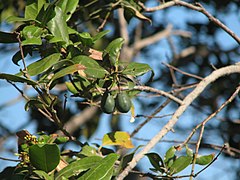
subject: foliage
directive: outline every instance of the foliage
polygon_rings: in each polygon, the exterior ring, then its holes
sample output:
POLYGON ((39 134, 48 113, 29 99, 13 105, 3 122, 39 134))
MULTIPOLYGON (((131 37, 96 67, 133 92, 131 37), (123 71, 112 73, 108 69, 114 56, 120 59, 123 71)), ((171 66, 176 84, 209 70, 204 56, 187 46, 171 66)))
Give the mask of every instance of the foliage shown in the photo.
MULTIPOLYGON (((141 91, 156 92, 151 89, 160 78, 166 86, 173 84, 169 78, 169 72, 163 71, 155 75, 153 68, 148 63, 130 62, 126 55, 121 54, 134 39, 125 39, 115 34, 118 30, 113 32, 103 29, 108 19, 114 18, 114 13, 121 10, 126 21, 130 23, 133 18, 137 18, 142 23, 152 23, 152 15, 145 15, 146 9, 144 5, 145 1, 129 1, 125 0, 99 1, 59 0, 52 1, 40 0, 36 1, 28 0, 19 3, 19 11, 22 15, 11 13, 9 17, 5 18, 8 23, 12 23, 16 26, 14 32, 0 32, 0 43, 19 43, 19 51, 12 56, 12 63, 20 67, 18 72, 12 74, 0 73, 0 78, 10 83, 22 94, 26 101, 25 110, 31 112, 31 118, 38 120, 38 130, 42 132, 35 136, 24 130, 17 132, 18 140, 18 155, 20 162, 13 168, 7 168, 0 173, 0 177, 6 175, 21 179, 111 179, 119 176, 132 161, 136 152, 140 147, 135 148, 132 141, 132 135, 119 129, 118 124, 114 122, 114 118, 119 118, 118 114, 128 113, 130 110, 132 121, 135 117, 133 101, 141 91), (70 133, 64 128, 75 113, 66 107, 67 99, 60 96, 69 93, 71 97, 80 99, 81 103, 75 102, 79 109, 85 110, 89 107, 101 107, 101 111, 95 112, 94 120, 86 123, 85 127, 77 129, 70 133), (91 145, 79 141, 80 134, 88 138, 94 133, 97 127, 99 117, 102 112, 113 115, 113 132, 106 132, 102 139, 102 144, 91 145), (38 95, 30 97, 17 87, 19 82, 27 85, 38 95), (81 150, 77 152, 61 149, 70 143, 78 144, 81 150), (136 77, 149 75, 146 86, 141 86, 136 77), (126 149, 134 149, 130 154, 119 154, 118 147, 126 149), (54 91, 60 84, 65 87, 64 91, 56 95, 54 91), (29 56, 38 57, 34 62, 25 63, 29 56), (106 148, 105 146, 116 146, 114 150, 106 148), (83 24, 83 28, 79 29, 78 24, 83 24)), ((154 173, 154 178, 172 178, 190 165, 194 169, 195 164, 206 166, 216 160, 214 154, 202 155, 198 153, 199 144, 195 152, 187 146, 186 142, 177 146, 171 146, 162 158, 160 154, 155 152, 145 154, 152 166, 150 170, 154 173), (182 152, 183 145, 186 152, 182 152)), ((221 55, 217 53, 215 49, 208 49, 206 44, 193 44, 188 40, 180 38, 183 49, 193 45, 197 49, 194 54, 184 57, 175 56, 171 65, 191 71, 188 59, 200 59, 203 64, 197 62, 198 76, 179 77, 179 81, 183 84, 202 80, 201 76, 205 76, 210 68, 203 65, 212 54, 221 61, 221 55)), ((233 91, 222 94, 224 86, 235 85, 240 76, 233 76, 233 83, 223 80, 224 84, 218 83, 210 101, 214 102, 218 97, 230 95, 233 91)), ((142 28, 142 37, 147 38, 155 35, 163 27, 151 27, 147 26, 142 28)), ((188 24, 196 29, 196 34, 202 34, 202 25, 188 24)), ((144 110, 148 110, 160 102, 156 101, 150 106, 141 102, 144 110)), ((206 93, 199 96, 200 105, 204 105, 206 93)), ((134 46, 129 46, 133 50, 137 50, 129 57, 131 58, 141 50, 134 46)), ((170 95, 166 93, 170 99, 174 95, 178 98, 173 90, 170 95)), ((212 110, 216 110, 212 103, 205 103, 211 106, 212 110)), ((1 9, 2 15, 7 14, 7 10, 1 9)), ((8 12, 12 12, 9 8, 16 8, 9 5, 8 12)), ((231 53, 239 53, 233 49, 231 53)), ((148 49, 143 50, 148 54, 148 49)), ((209 23, 207 27, 213 25, 209 23)), ((190 177, 195 176, 191 173, 190 177)))

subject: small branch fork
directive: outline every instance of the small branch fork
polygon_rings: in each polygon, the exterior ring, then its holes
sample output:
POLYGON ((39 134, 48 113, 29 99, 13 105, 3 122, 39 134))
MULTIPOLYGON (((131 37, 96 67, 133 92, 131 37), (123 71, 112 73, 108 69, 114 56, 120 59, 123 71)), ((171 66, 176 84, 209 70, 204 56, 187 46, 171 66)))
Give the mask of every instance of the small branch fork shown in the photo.
POLYGON ((164 9, 169 7, 176 6, 182 6, 196 11, 200 12, 206 16, 209 20, 218 26, 231 36, 239 45, 240 43, 240 37, 239 37, 231 30, 224 24, 219 20, 213 16, 199 3, 195 3, 195 5, 179 0, 175 0, 171 1, 161 4, 158 6, 153 7, 149 8, 145 7, 144 3, 138 2, 141 7, 146 11, 144 12, 152 12, 164 9))
POLYGON ((221 77, 224 76, 235 73, 239 73, 240 75, 240 64, 234 64, 236 65, 232 65, 225 67, 221 68, 212 72, 210 75, 203 79, 191 93, 186 96, 182 103, 175 112, 171 119, 169 121, 149 142, 132 160, 128 165, 123 171, 123 172, 118 175, 117 179, 120 180, 124 179, 128 174, 137 164, 144 156, 147 153, 170 131, 177 122, 179 118, 184 112, 199 95, 208 85, 216 80, 221 77))

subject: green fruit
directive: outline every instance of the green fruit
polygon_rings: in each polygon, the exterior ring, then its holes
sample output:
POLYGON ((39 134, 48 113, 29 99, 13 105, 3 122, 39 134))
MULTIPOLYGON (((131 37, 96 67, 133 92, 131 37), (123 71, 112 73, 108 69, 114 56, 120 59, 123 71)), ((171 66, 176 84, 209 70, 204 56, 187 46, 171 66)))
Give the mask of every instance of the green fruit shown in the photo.
POLYGON ((113 112, 115 107, 115 101, 112 95, 111 95, 107 90, 103 95, 101 102, 101 108, 103 112, 109 114, 113 112))
POLYGON ((126 92, 121 92, 117 95, 116 100, 116 106, 119 112, 126 113, 130 110, 131 106, 131 102, 130 98, 126 92))

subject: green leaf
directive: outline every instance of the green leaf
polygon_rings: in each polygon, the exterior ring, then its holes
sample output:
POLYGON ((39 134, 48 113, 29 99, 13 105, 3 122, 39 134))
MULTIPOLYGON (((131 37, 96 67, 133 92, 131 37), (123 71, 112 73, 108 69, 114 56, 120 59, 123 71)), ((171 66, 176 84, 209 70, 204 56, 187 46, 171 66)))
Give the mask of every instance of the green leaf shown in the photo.
POLYGON ((72 74, 77 71, 81 71, 85 69, 85 67, 83 65, 79 64, 76 64, 69 66, 61 70, 55 74, 54 75, 51 80, 51 82, 66 75, 71 74, 72 74))
POLYGON ((210 163, 213 159, 215 155, 216 154, 211 154, 207 155, 198 155, 196 159, 196 164, 202 165, 206 165, 210 163))
POLYGON ((36 144, 29 147, 29 156, 31 164, 38 170, 42 170, 46 172, 49 172, 56 168, 59 163, 60 159, 60 152, 58 146, 55 144, 36 144))
POLYGON ((97 154, 97 153, 95 148, 88 145, 84 145, 86 146, 83 146, 80 153, 79 154, 79 155, 88 156, 96 156, 97 154))
POLYGON ((36 175, 37 174, 38 177, 42 179, 49 180, 53 180, 53 178, 49 176, 46 172, 39 170, 35 170, 33 171, 36 175))
POLYGON ((11 16, 7 18, 6 21, 6 22, 10 23, 17 22, 23 22, 31 20, 26 18, 14 16, 11 16))
POLYGON ((88 171, 82 176, 77 180, 94 180, 96 179, 101 180, 99 179, 109 180, 111 179, 113 167, 115 162, 119 157, 119 155, 117 154, 111 153, 113 154, 110 154, 103 159, 95 166, 88 171))
POLYGON ((45 3, 40 10, 36 18, 36 20, 40 22, 42 27, 44 27, 45 29, 46 24, 52 19, 54 18, 56 14, 54 10, 55 6, 54 2, 53 2, 49 4, 45 3))
POLYGON ((124 42, 124 39, 122 38, 118 38, 114 40, 106 47, 105 52, 108 53, 110 62, 112 66, 114 66, 118 65, 118 61, 120 53, 120 51, 124 42))
POLYGON ((191 164, 192 160, 192 157, 186 156, 180 156, 180 157, 176 159, 173 163, 170 168, 169 174, 172 175, 177 173, 181 171, 187 167, 187 166, 191 164))
POLYGON ((51 32, 54 37, 50 40, 50 43, 63 42, 67 45, 70 43, 69 38, 68 32, 67 25, 64 14, 63 13, 60 7, 56 6, 54 9, 55 15, 55 17, 50 20, 47 24, 48 27, 50 32, 51 32))
POLYGON ((131 3, 125 0, 121 2, 121 3, 124 8, 125 9, 126 9, 132 12, 136 18, 140 19, 141 20, 146 20, 150 22, 151 23, 152 23, 151 20, 142 14, 131 4, 129 4, 131 3))
POLYGON ((102 158, 98 156, 89 156, 91 157, 86 157, 82 159, 78 160, 75 161, 70 164, 58 172, 55 177, 56 180, 61 180, 63 177, 66 178, 80 174, 82 172, 94 167, 94 166, 98 165, 99 162, 101 162, 102 158))
POLYGON ((102 140, 102 146, 111 145, 119 145, 126 148, 132 148, 135 146, 132 143, 130 136, 127 132, 119 131, 115 131, 117 132, 113 132, 105 134, 102 140))
POLYGON ((91 36, 88 32, 83 32, 78 34, 83 45, 86 46, 91 46, 93 44, 93 40, 91 36))
POLYGON ((193 157, 193 150, 191 149, 186 145, 186 152, 187 156, 193 157))
POLYGON ((34 107, 42 109, 44 107, 44 103, 37 99, 32 99, 28 101, 25 105, 25 111, 28 111, 31 106, 34 107))
POLYGON ((149 153, 145 154, 148 158, 150 162, 154 168, 162 173, 164 172, 164 163, 161 157, 156 153, 149 153))
POLYGON ((169 148, 164 157, 164 162, 167 167, 170 167, 175 160, 176 158, 175 151, 176 153, 176 148, 173 146, 169 148))
POLYGON ((22 34, 25 40, 22 41, 22 45, 24 46, 25 45, 41 45, 42 43, 41 36, 43 32, 43 29, 33 25, 28 26, 24 27, 23 31, 22 29, 22 34))
POLYGON ((18 42, 17 38, 17 34, 13 33, 9 33, 0 31, 0 43, 14 43, 18 42))
POLYGON ((100 39, 110 32, 110 30, 103 30, 105 31, 100 32, 92 38, 94 42, 100 39))
POLYGON ((123 168, 127 167, 128 163, 133 159, 135 152, 132 153, 124 155, 125 156, 121 159, 120 164, 121 165, 119 165, 121 169, 119 170, 125 169, 123 168))
POLYGON ((25 78, 10 74, 2 73, 0 73, 0 79, 3 79, 8 80, 14 82, 27 83, 25 84, 32 85, 37 85, 37 84, 36 82, 25 78))
POLYGON ((62 10, 66 20, 67 21, 69 20, 76 9, 76 8, 78 4, 79 0, 61 0, 57 1, 56 5, 60 7, 62 10))
MULTIPOLYGON (((19 66, 18 62, 23 59, 22 58, 22 57, 20 49, 19 51, 14 54, 12 58, 12 61, 14 64, 19 66)), ((23 49, 23 55, 25 58, 28 54, 32 55, 32 48, 28 46, 24 46, 22 47, 23 49)))
POLYGON ((104 78, 106 74, 107 74, 109 73, 96 62, 96 61, 89 57, 88 56, 80 55, 81 56, 77 56, 72 59, 72 61, 73 61, 78 64, 84 65, 86 68, 84 72, 85 72, 87 76, 94 78, 104 78))
POLYGON ((24 16, 26 19, 35 20, 38 13, 38 11, 37 2, 34 0, 27 0, 27 3, 25 9, 25 14, 24 16))
POLYGON ((61 54, 59 53, 54 53, 50 55, 33 63, 28 66, 27 67, 28 73, 30 76, 34 76, 42 73, 51 67, 59 61, 61 54))
POLYGON ((152 77, 153 75, 153 71, 151 67, 147 64, 134 62, 132 62, 128 64, 126 68, 122 71, 122 74, 136 76, 140 76, 148 72, 148 71, 152 71, 152 77))

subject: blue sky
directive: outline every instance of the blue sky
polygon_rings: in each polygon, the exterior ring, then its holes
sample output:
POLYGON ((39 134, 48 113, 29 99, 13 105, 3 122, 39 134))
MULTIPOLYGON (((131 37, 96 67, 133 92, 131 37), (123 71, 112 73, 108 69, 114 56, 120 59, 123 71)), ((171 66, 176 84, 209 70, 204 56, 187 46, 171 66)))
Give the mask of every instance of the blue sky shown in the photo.
MULTIPOLYGON (((24 111, 24 101, 22 100, 11 106, 0 111, 0 122, 8 127, 13 132, 17 131, 19 127, 28 122, 28 113, 24 111)), ((225 180, 226 178, 231 179, 231 175, 230 170, 234 167, 240 166, 238 161, 236 160, 229 161, 226 157, 221 156, 218 161, 215 162, 213 166, 208 169, 196 179, 205 179, 207 176, 209 180, 215 178, 225 180), (227 176, 219 176, 225 173, 227 176), (224 168, 222 165, 224 162, 224 168)), ((167 14, 170 23, 174 25, 174 27, 184 27, 184 22, 192 18, 192 16, 200 22, 205 22, 209 19, 197 12, 191 11, 184 11, 187 9, 175 7, 170 10, 167 14)), ((157 119, 152 120, 152 122, 143 128, 135 137, 151 139, 169 119, 169 117, 160 121, 157 119)), ((0 81, 0 106, 6 102, 19 96, 19 93, 11 86, 5 82, 0 81)), ((4 53, 1 51, 0 72, 13 73, 18 72, 19 67, 11 63, 11 57, 15 52, 4 53)), ((105 132, 109 132, 110 130, 109 126, 110 120, 110 115, 102 115, 100 125, 91 140, 91 142, 101 143, 95 138, 102 138, 105 132)), ((171 55, 166 41, 162 41, 157 44, 153 50, 154 57, 161 57, 161 61, 166 61, 166 56, 171 55)), ((227 26, 240 36, 240 21, 237 16, 233 15, 223 17, 227 26)), ((220 31, 218 35, 218 40, 221 44, 223 48, 229 49, 234 46, 236 46, 236 43, 229 35, 222 31, 220 31)), ((137 119, 135 123, 129 123, 130 115, 128 114, 122 117, 121 125, 123 129, 128 132, 132 132, 137 125, 142 119, 137 119)), ((179 122, 183 126, 188 126, 194 123, 193 119, 199 122, 203 117, 193 117, 190 111, 187 111, 179 122)), ((156 151, 163 155, 171 144, 166 143, 162 143, 156 146, 152 151, 156 151)), ((8 140, 1 148, 13 147, 12 146, 16 148, 16 142, 14 137, 8 140)), ((15 165, 15 163, 0 160, 0 171, 8 165, 15 165)), ((30 133, 35 133, 35 124, 33 123, 28 125, 25 127, 30 133)), ((0 156, 16 159, 15 155, 1 151, 0 156)), ((145 158, 141 161, 144 166, 140 166, 145 170, 149 170, 145 167, 149 167, 149 163, 145 158)), ((136 114, 149 114, 152 112, 138 112, 138 104, 134 101, 136 112, 136 114)), ((164 138, 167 139, 179 139, 175 134, 171 133, 164 138)), ((154 60, 149 62, 153 69, 159 67, 154 63, 160 63, 154 60)), ((174 112, 174 109, 167 109, 160 114, 161 115, 174 112)), ((159 12, 156 17, 159 21, 164 20, 162 16, 163 12, 159 12)), ((1 25, 1 31, 7 31, 9 28, 4 25, 1 25)), ((141 55, 137 58, 139 62, 143 62, 146 60, 141 55)), ((133 141, 136 146, 140 144, 145 144, 145 142, 134 141, 133 141)), ((217 153, 217 151, 204 151, 201 153, 205 154, 214 152, 217 153)), ((221 145, 224 142, 217 141, 215 142, 221 145)), ((189 169, 183 172, 185 174, 189 173, 189 169)), ((185 136, 181 137, 183 141, 185 136)), ((200 167, 196 168, 200 170, 200 167)))

